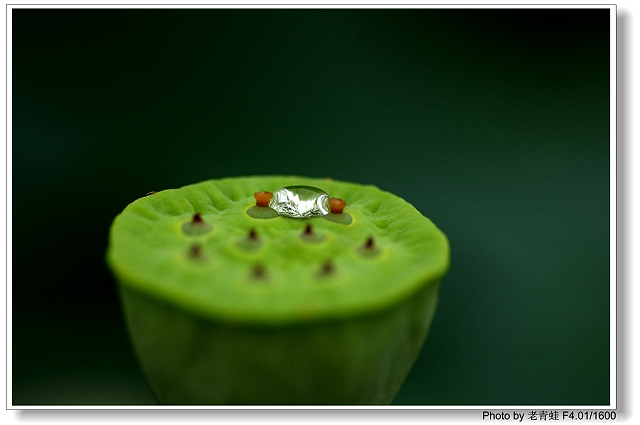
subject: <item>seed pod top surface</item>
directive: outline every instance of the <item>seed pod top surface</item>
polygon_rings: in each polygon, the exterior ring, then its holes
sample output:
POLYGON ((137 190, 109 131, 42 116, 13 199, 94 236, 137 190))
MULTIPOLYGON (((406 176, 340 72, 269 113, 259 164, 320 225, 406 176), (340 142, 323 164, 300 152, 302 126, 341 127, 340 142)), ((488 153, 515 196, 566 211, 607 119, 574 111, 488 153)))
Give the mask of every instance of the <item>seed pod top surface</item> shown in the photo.
POLYGON ((376 312, 396 305, 426 285, 439 281, 449 268, 449 246, 446 237, 432 222, 401 198, 372 186, 320 179, 291 176, 257 176, 211 180, 180 188, 160 191, 132 202, 115 219, 110 231, 107 262, 122 285, 201 315, 230 322, 260 325, 279 325, 330 320, 376 312), (281 215, 264 204, 256 206, 256 192, 278 193, 278 189, 299 186, 316 188, 332 197, 344 201, 344 212, 309 218, 293 218, 281 215))

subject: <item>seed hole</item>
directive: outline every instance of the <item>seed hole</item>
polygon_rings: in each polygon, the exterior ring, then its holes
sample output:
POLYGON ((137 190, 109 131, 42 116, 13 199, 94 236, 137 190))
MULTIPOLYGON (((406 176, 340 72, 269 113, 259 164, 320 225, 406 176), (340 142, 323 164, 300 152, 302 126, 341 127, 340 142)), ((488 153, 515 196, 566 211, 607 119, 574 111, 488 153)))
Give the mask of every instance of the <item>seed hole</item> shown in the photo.
POLYGON ((326 236, 313 230, 311 224, 307 223, 306 227, 300 235, 301 239, 308 242, 317 243, 324 241, 326 238, 326 236))
POLYGON ((201 261, 205 259, 205 256, 204 251, 201 245, 196 243, 190 246, 188 250, 187 255, 190 259, 197 260, 201 261))
POLYGON ((335 272, 335 267, 334 263, 330 260, 327 260, 321 264, 320 268, 318 272, 318 276, 323 277, 329 276, 334 274, 335 272))
POLYGON ((182 229, 184 233, 190 236, 196 236, 204 234, 209 232, 212 230, 212 226, 204 221, 200 213, 195 213, 191 221, 187 222, 182 225, 182 229))
POLYGON ((375 256, 380 253, 380 249, 377 245, 373 236, 369 236, 365 241, 363 245, 359 246, 358 249, 361 255, 369 257, 375 256))
POLYGON ((364 248, 367 249, 373 249, 374 247, 374 241, 373 237, 368 237, 365 243, 364 248))
POLYGON ((266 267, 262 264, 258 263, 253 266, 251 272, 251 278, 254 280, 266 280, 267 278, 267 274, 266 267))
POLYGON ((237 242, 237 245, 246 250, 255 250, 259 248, 262 244, 262 240, 258 235, 256 230, 253 228, 249 230, 249 231, 247 236, 241 239, 237 242))
POLYGON ((304 235, 310 236, 313 235, 313 230, 311 225, 309 224, 307 224, 304 231, 304 235))

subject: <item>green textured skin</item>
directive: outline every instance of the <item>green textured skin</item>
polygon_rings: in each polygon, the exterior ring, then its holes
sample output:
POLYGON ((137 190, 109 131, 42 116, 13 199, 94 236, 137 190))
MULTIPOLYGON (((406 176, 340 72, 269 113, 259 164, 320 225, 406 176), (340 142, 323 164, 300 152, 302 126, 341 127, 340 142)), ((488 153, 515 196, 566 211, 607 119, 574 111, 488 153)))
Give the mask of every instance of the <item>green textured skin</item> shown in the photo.
POLYGON ((440 281, 449 267, 449 244, 443 233, 406 201, 374 187, 320 179, 276 176, 212 180, 174 190, 167 190, 133 201, 113 222, 106 259, 118 280, 127 323, 140 363, 158 400, 164 404, 278 405, 358 405, 391 403, 420 351, 435 312, 440 281), (311 185, 346 201, 345 213, 349 213, 353 221, 347 225, 322 218, 304 219, 285 218, 255 219, 245 212, 255 204, 254 191, 272 191, 291 185, 311 185), (189 236, 181 230, 197 211, 212 228, 209 232, 189 236), (374 237, 378 254, 363 255, 362 248, 368 236, 374 237), (321 237, 317 242, 300 237, 308 222, 321 237), (255 229, 261 243, 255 248, 245 242, 250 229, 255 229), (188 255, 194 242, 202 246, 198 259, 188 255), (329 259, 335 267, 331 273, 321 274, 322 266, 329 259), (257 263, 264 267, 264 276, 258 279, 252 272, 257 263))

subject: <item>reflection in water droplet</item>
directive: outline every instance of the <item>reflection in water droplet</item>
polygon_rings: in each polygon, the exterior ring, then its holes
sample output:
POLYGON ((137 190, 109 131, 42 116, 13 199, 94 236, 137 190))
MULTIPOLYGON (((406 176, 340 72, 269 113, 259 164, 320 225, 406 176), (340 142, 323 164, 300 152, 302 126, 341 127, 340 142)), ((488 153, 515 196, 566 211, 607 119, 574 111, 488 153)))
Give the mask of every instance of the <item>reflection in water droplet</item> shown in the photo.
POLYGON ((320 189, 308 186, 292 186, 279 189, 273 193, 269 206, 280 215, 293 218, 308 218, 327 215, 330 211, 329 204, 329 195, 320 189))
POLYGON ((255 205, 246 210, 246 214, 255 219, 271 219, 279 217, 278 213, 268 206, 264 207, 260 207, 255 205))
POLYGON ((331 213, 323 217, 325 219, 332 222, 340 224, 347 225, 351 224, 353 220, 350 214, 346 212, 341 212, 343 213, 337 214, 331 213))

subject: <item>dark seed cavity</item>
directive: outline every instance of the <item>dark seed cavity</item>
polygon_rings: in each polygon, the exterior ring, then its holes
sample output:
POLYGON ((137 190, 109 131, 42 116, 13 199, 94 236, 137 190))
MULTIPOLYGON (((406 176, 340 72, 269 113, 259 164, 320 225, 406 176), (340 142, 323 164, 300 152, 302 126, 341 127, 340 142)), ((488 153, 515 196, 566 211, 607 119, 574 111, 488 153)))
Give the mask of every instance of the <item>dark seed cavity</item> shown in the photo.
POLYGON ((206 234, 212 230, 212 226, 204 221, 200 213, 195 213, 191 221, 187 222, 182 225, 182 229, 184 233, 190 236, 196 236, 206 234))
POLYGON ((319 276, 327 276, 331 275, 335 273, 335 267, 334 263, 330 260, 327 260, 322 264, 318 273, 319 276))
POLYGON ((371 237, 368 237, 365 243, 364 248, 367 249, 374 249, 374 238, 370 236, 371 237))
POLYGON ((358 248, 358 251, 364 256, 370 257, 378 255, 380 253, 380 249, 375 242, 373 236, 369 236, 366 240, 365 243, 358 248))
POLYGON ((255 229, 251 228, 247 236, 241 239, 236 244, 243 249, 248 250, 255 250, 259 248, 262 244, 262 242, 257 233, 255 229))
POLYGON ((192 244, 189 249, 188 254, 189 257, 193 259, 203 259, 204 257, 202 246, 199 244, 192 244))
POLYGON ((321 233, 315 232, 310 224, 307 224, 300 236, 304 241, 316 243, 324 241, 327 237, 325 235, 321 233))
POLYGON ((266 279, 267 275, 265 266, 261 264, 255 264, 252 269, 251 275, 252 279, 258 280, 262 280, 266 279))

